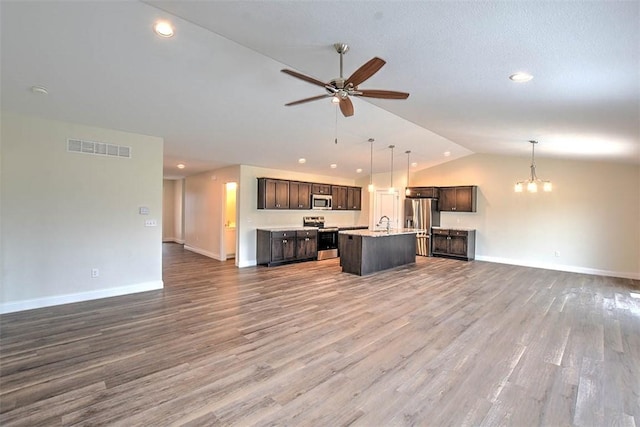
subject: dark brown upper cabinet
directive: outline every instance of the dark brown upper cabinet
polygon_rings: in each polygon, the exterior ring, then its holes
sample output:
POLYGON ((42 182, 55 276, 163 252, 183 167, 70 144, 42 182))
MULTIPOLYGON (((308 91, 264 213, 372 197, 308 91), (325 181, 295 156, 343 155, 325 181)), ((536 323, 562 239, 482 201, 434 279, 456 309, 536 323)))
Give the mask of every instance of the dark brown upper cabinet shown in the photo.
POLYGON ((311 209, 310 201, 311 195, 311 191, 312 183, 289 181, 289 209, 311 209))
POLYGON ((258 209, 289 209, 289 181, 266 178, 258 178, 258 201, 257 205, 258 209))
POLYGON ((439 194, 438 187, 407 187, 405 194, 407 198, 438 198, 439 194))
POLYGON ((463 212, 476 212, 477 198, 477 186, 456 186, 454 187, 439 187, 439 197, 438 206, 440 211, 463 212))

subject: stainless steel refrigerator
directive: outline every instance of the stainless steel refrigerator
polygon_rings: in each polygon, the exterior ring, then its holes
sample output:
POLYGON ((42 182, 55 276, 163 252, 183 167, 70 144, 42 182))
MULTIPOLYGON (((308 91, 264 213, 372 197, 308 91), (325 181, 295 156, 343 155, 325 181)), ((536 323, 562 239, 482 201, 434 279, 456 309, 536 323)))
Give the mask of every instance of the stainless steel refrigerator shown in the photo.
POLYGON ((431 228, 440 226, 440 213, 438 209, 438 199, 412 199, 406 198, 404 210, 405 218, 405 227, 419 230, 417 237, 417 245, 416 254, 423 256, 431 256, 431 228))

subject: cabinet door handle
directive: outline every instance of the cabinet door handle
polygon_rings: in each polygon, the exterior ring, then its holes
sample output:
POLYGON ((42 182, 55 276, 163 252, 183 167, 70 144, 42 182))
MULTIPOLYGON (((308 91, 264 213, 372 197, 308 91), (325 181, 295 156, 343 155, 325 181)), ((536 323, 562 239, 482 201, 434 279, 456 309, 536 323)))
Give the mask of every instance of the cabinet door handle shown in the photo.
POLYGON ((283 241, 283 244, 286 244, 287 242, 287 241, 285 238, 283 241))

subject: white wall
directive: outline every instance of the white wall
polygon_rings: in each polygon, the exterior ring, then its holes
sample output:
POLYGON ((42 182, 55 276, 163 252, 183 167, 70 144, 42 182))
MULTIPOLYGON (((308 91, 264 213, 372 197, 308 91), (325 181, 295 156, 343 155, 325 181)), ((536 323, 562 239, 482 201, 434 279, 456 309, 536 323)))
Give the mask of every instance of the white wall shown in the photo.
POLYGON ((162 229, 162 170, 163 140, 159 138, 23 116, 2 112, 1 123, 2 154, 0 175, 1 181, 1 272, 0 311, 7 312, 162 288, 162 229), (132 146, 132 159, 116 158, 67 152, 67 137, 132 146), (145 227, 145 219, 156 219, 158 227, 145 227), (150 215, 139 215, 139 207, 147 207, 150 215), (91 278, 91 268, 99 268, 99 277, 91 278))
POLYGON ((553 191, 549 193, 515 193, 513 188, 516 181, 526 179, 529 173, 530 158, 523 158, 476 154, 412 174, 411 185, 479 185, 477 213, 442 213, 441 222, 444 227, 471 227, 477 229, 476 248, 476 259, 514 264, 621 277, 640 278, 640 167, 627 164, 584 161, 572 161, 542 158, 536 159, 538 176, 553 181, 553 191))

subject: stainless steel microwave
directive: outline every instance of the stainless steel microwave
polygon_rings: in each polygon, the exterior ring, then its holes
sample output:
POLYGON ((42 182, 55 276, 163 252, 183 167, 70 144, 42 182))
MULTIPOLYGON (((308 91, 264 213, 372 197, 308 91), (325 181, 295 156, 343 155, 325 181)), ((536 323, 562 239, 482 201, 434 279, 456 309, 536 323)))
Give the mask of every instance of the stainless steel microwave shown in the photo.
POLYGON ((319 210, 332 210, 332 196, 330 195, 312 194, 311 205, 312 209, 319 210))

